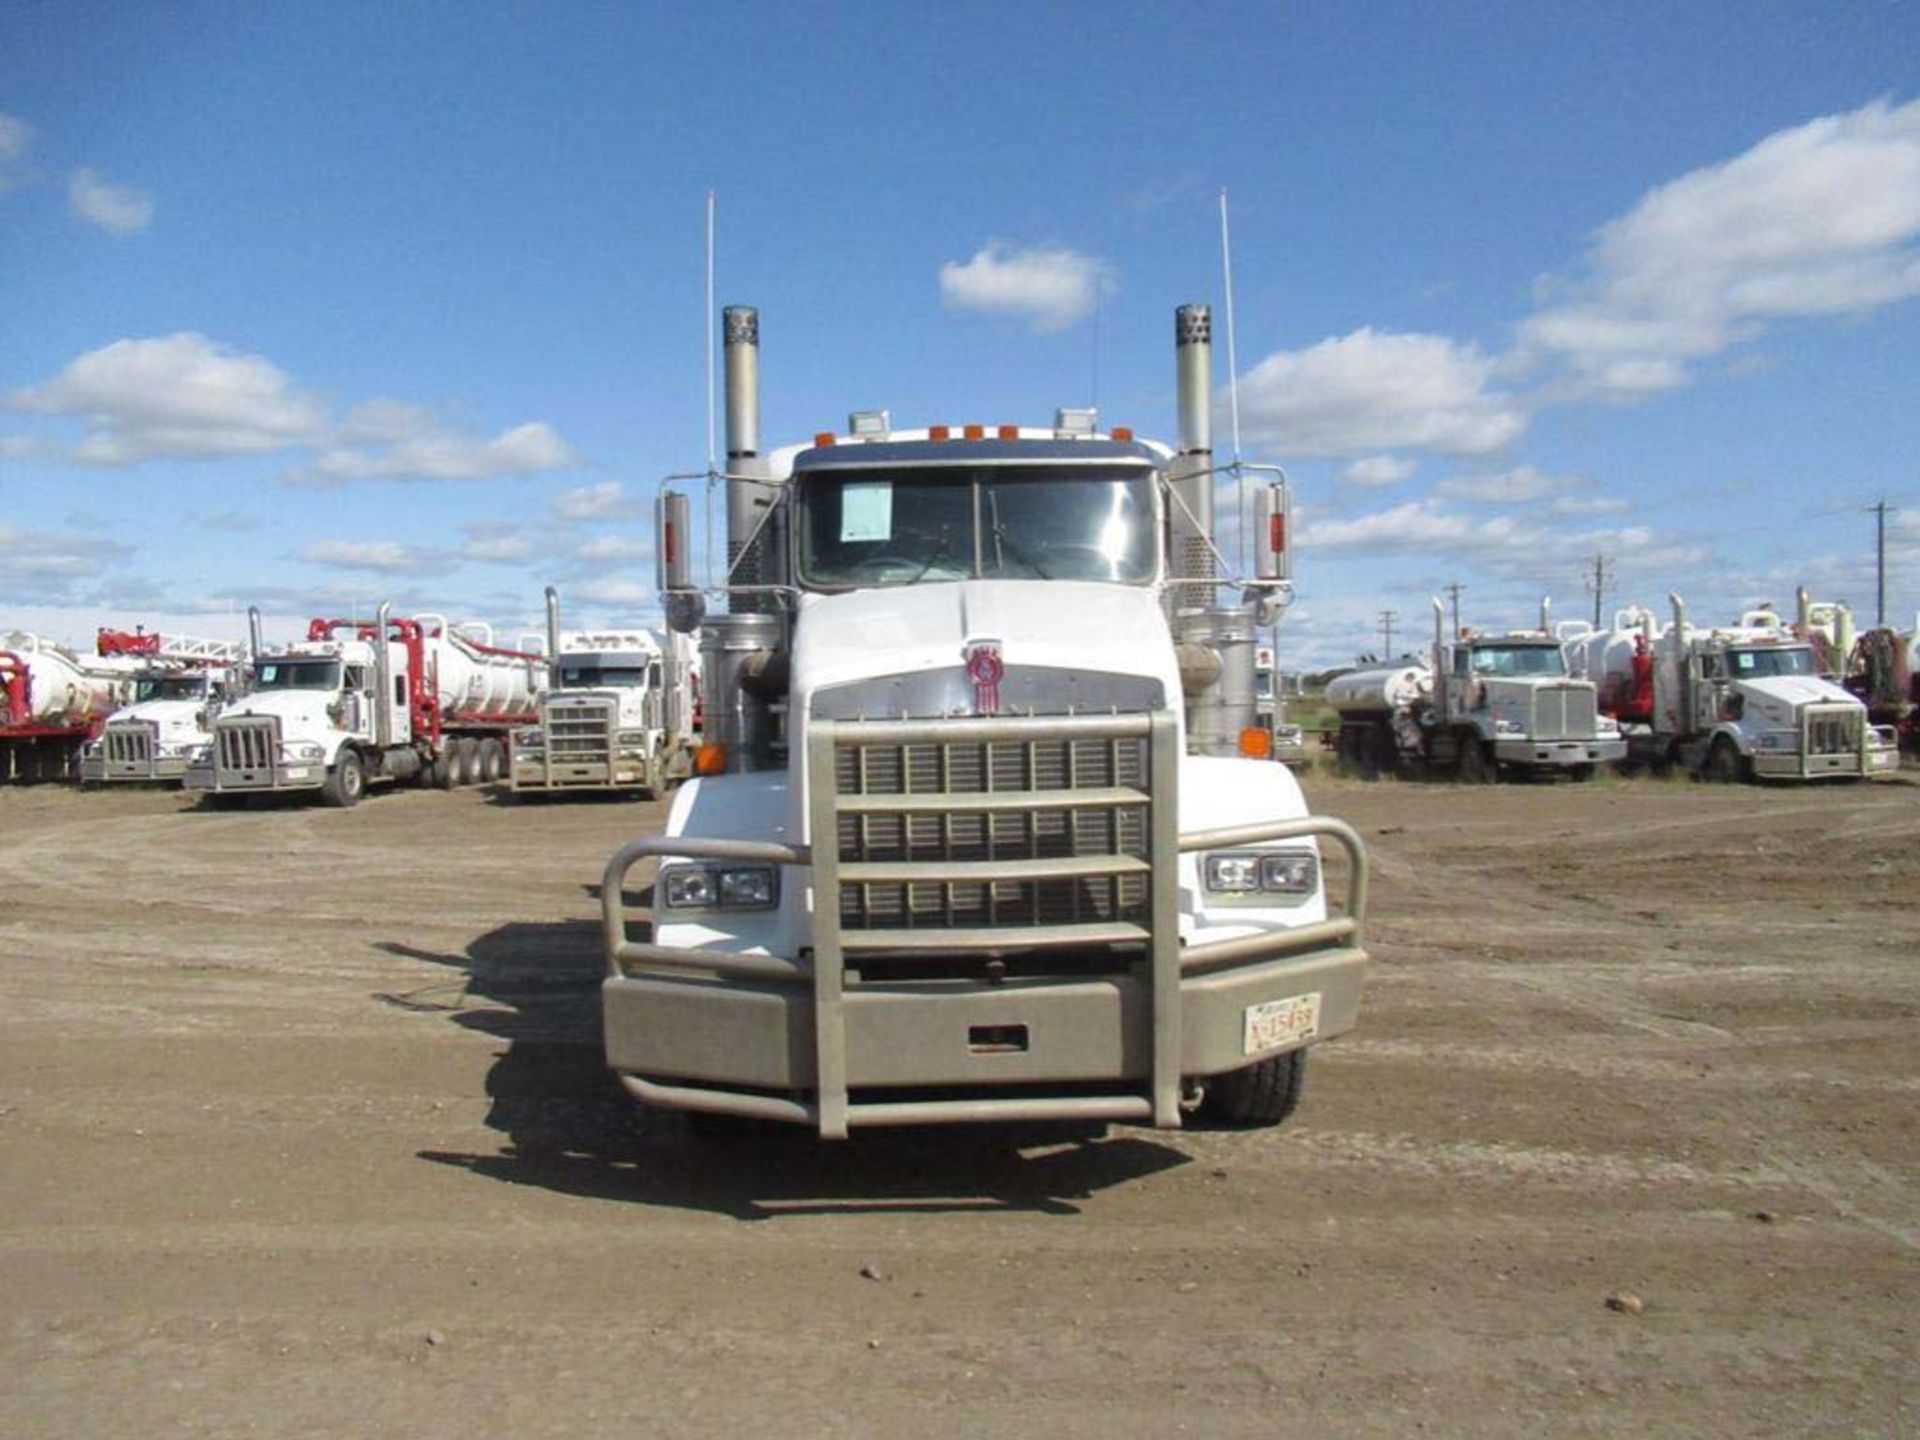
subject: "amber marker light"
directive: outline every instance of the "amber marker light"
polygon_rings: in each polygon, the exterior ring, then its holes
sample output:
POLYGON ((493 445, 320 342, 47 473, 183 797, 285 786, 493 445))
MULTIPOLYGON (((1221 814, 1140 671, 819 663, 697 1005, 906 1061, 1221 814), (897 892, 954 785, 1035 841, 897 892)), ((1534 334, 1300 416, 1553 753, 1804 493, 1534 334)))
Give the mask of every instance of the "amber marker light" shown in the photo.
POLYGON ((1248 758, 1263 759, 1271 759, 1273 741, 1272 734, 1263 728, 1255 726, 1242 729, 1239 733, 1238 747, 1241 755, 1248 758))
POLYGON ((1112 428, 1111 437, 1115 442, 1130 442, 1134 440, 1134 430, 1130 427, 1121 426, 1112 428))
POLYGON ((818 432, 814 437, 814 446, 819 447, 833 447, 837 438, 833 432, 818 432))
POLYGON ((1016 440, 1019 435, 1018 427, 1014 425, 1000 425, 997 431, 997 437, 1001 440, 1016 440))
POLYGON ((963 427, 963 438, 972 441, 982 440, 985 436, 984 426, 977 424, 968 424, 963 427))
POLYGON ((702 744, 696 751, 694 757, 694 771, 700 775, 715 775, 724 773, 727 765, 727 748, 721 744, 702 744))
POLYGON ((945 425, 934 425, 929 428, 928 436, 929 440, 943 442, 949 440, 951 436, 950 426, 945 425))

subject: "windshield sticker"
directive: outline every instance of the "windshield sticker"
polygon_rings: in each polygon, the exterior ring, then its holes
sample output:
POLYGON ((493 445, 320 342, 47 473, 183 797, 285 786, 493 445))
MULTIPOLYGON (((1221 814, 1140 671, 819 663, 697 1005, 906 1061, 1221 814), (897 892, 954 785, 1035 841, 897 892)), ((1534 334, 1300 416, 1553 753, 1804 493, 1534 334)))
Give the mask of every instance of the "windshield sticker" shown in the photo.
POLYGON ((841 543, 885 541, 892 538, 891 518, 893 489, 891 481, 851 481, 843 485, 841 494, 842 504, 840 539, 841 543))

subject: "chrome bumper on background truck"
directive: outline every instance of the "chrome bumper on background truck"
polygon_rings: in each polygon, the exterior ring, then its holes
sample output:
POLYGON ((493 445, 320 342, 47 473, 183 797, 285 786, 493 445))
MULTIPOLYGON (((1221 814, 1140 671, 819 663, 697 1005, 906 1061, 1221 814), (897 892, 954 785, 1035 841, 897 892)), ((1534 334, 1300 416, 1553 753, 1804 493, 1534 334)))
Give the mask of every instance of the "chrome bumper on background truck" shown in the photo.
POLYGON ((1367 880, 1364 844, 1343 821, 1319 817, 1179 835, 1172 781, 1180 759, 1171 715, 812 722, 807 751, 812 846, 654 836, 624 845, 606 866, 602 896, 608 975, 602 988, 607 1060, 629 1092, 646 1104, 801 1123, 829 1139, 878 1125, 1051 1119, 1138 1122, 1177 1128, 1186 1086, 1353 1027, 1367 958, 1359 943, 1367 880), (622 887, 635 863, 661 857, 773 864, 809 871, 786 882, 813 885, 812 943, 792 956, 669 947, 629 938, 622 887), (1178 854, 1318 835, 1339 840, 1350 860, 1348 913, 1316 923, 1184 947, 1179 938, 1178 854), (1048 956, 1108 956, 1110 964, 1048 966, 1048 956), (1302 1020, 1273 1041, 1265 1022, 1283 1012, 1302 1020), (984 836, 994 857, 976 859, 984 836))
POLYGON ((1532 740, 1521 738, 1495 739, 1493 756, 1498 763, 1537 767, 1562 768, 1616 763, 1625 759, 1628 745, 1624 738, 1597 740, 1532 740))
POLYGON ((129 722, 105 727, 95 749, 81 756, 80 778, 83 785, 121 782, 150 782, 183 779, 187 771, 188 759, 185 754, 161 755, 155 726, 147 722, 129 722))
POLYGON ((285 760, 277 720, 250 718, 216 723, 211 751, 211 764, 188 768, 185 777, 186 789, 222 792, 257 792, 318 789, 326 783, 327 767, 324 756, 293 762, 285 760))
POLYGON ((545 706, 541 717, 539 749, 515 747, 511 753, 510 785, 517 792, 643 788, 648 782, 644 755, 630 749, 624 755, 619 744, 619 716, 612 703, 545 706))

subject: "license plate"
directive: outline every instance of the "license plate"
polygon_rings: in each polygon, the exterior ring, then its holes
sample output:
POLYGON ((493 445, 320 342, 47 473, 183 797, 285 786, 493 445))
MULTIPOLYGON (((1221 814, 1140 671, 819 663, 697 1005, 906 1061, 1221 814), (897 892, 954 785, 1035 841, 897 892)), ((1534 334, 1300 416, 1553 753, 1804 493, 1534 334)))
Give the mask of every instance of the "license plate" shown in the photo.
POLYGON ((1244 1018, 1244 1053, 1253 1054, 1304 1041, 1317 1035, 1322 992, 1311 992, 1303 995, 1265 1002, 1247 1007, 1244 1018))
POLYGON ((288 766, 285 772, 287 779, 303 779, 308 778, 310 772, 308 766, 288 766))

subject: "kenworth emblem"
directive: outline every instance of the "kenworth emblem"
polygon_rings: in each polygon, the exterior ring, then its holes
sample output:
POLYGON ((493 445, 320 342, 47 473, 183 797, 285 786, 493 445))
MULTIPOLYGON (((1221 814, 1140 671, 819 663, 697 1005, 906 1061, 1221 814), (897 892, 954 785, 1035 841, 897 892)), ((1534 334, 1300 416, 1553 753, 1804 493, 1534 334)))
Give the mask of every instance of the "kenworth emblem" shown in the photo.
POLYGON ((975 686, 975 708, 978 715, 993 715, 998 713, 1000 706, 1000 682, 1004 678, 1005 668, 1000 649, 1000 642, 996 640, 977 640, 968 643, 963 652, 965 659, 966 673, 975 686))

